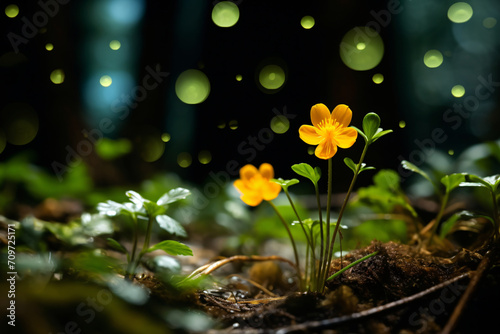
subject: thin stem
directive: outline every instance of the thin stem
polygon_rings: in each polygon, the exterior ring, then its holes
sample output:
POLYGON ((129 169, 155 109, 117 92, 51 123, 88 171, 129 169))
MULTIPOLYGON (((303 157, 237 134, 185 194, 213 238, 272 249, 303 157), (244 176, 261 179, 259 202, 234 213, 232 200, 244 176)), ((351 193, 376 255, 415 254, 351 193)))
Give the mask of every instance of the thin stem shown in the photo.
POLYGON ((498 206, 496 197, 495 192, 492 191, 491 194, 492 194, 493 206, 493 217, 495 224, 495 237, 498 238, 499 236, 499 229, 500 225, 499 218, 498 206))
POLYGON ((430 236, 427 242, 427 246, 430 246, 432 242, 434 236, 436 232, 443 215, 445 209, 449 198, 449 194, 448 190, 443 197, 440 209, 436 218, 434 224, 430 233, 430 236))
POLYGON ((135 266, 134 264, 136 255, 138 239, 139 229, 137 218, 137 217, 134 213, 131 217, 133 221, 134 226, 133 239, 133 245, 130 260, 127 266, 126 275, 126 279, 131 280, 132 280, 132 278, 135 273, 135 266))
POLYGON ((328 272, 328 261, 324 261, 328 258, 327 253, 329 248, 330 238, 330 219, 331 207, 332 185, 332 157, 328 161, 328 184, 327 197, 326 228, 326 246, 323 250, 323 231, 322 227, 324 222, 320 221, 321 233, 321 256, 322 258, 320 270, 318 277, 318 287, 323 291, 324 287, 323 280, 326 276, 328 272))
POLYGON ((141 252, 141 256, 149 247, 149 246, 151 235, 152 228, 155 217, 149 216, 148 224, 145 237, 144 243, 141 252))
MULTIPOLYGON (((361 168, 364 159, 368 149, 369 144, 365 142, 365 145, 355 172, 347 193, 341 208, 339 214, 329 248, 328 252, 328 256, 326 264, 329 266, 332 260, 333 254, 333 248, 336 236, 346 207, 351 194, 355 184, 361 168)), ((326 271, 325 276, 325 280, 329 271, 326 271)))
MULTIPOLYGON (((316 279, 317 282, 316 282, 315 286, 318 287, 320 286, 320 278, 322 273, 324 262, 323 257, 324 259, 324 236, 323 227, 322 210, 319 192, 319 188, 317 184, 315 184, 315 188, 317 203, 319 213, 320 235, 320 249, 319 270, 319 274, 316 279)), ((313 252, 315 251, 313 247, 313 252)))
POLYGON ((331 280, 340 275, 344 272, 350 268, 363 261, 379 253, 379 251, 376 251, 359 259, 355 261, 338 271, 327 279, 326 281, 327 281, 331 280))
POLYGON ((301 271, 300 267, 299 258, 296 245, 294 239, 290 230, 286 222, 283 217, 280 213, 275 205, 271 201, 267 201, 275 211, 278 216, 283 224, 288 234, 291 241, 294 253, 296 265, 296 268, 299 281, 299 285, 302 290, 303 288, 302 279, 301 275, 301 271))
POLYGON ((288 189, 284 188, 283 188, 285 193, 294 212, 297 218, 306 238, 308 247, 307 249, 306 256, 305 273, 305 277, 306 283, 308 280, 308 274, 307 274, 309 267, 310 264, 308 254, 309 256, 309 249, 311 249, 311 252, 312 262, 315 262, 315 257, 313 245, 311 240, 310 239, 308 234, 303 225, 303 222, 299 215, 297 210, 294 204, 288 191, 288 189))

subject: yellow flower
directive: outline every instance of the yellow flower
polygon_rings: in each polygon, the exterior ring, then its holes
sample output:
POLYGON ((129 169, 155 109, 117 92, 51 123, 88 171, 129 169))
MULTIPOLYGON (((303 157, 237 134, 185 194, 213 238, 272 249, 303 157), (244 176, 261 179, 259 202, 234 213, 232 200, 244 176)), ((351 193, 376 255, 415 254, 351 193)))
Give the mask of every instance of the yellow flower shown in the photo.
POLYGON ((264 200, 270 201, 278 196, 281 190, 281 186, 278 184, 270 181, 274 176, 274 171, 272 165, 263 162, 258 169, 249 163, 240 169, 240 178, 234 182, 234 185, 242 195, 240 197, 243 202, 251 206, 257 206, 264 200))
POLYGON ((349 148, 355 143, 358 134, 356 130, 348 126, 352 118, 352 110, 346 105, 339 105, 330 113, 327 107, 323 104, 316 104, 311 109, 311 119, 313 126, 307 125, 302 125, 299 130, 300 138, 309 145, 318 145, 315 151, 315 155, 321 159, 328 159, 334 156, 337 151, 337 146, 343 148, 349 148))

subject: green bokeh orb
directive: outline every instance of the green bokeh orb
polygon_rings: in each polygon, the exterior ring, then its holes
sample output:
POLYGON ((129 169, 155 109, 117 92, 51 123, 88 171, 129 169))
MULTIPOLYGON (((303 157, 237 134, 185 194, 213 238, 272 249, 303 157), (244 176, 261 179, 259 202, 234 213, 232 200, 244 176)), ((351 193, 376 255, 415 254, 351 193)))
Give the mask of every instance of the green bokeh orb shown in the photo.
POLYGON ((346 33, 343 38, 340 45, 340 56, 345 65, 350 68, 357 71, 363 71, 370 70, 377 66, 382 60, 384 53, 384 46, 383 41, 379 34, 374 30, 368 27, 355 27, 346 33))
POLYGON ((215 24, 220 27, 224 27, 225 28, 234 26, 238 22, 240 14, 238 6, 232 2, 228 1, 221 1, 215 5, 212 11, 212 19, 215 24))
POLYGON ((301 20, 301 26, 305 29, 311 29, 315 24, 315 19, 311 16, 304 16, 301 20))
POLYGON ((457 2, 450 6, 448 10, 447 15, 450 20, 451 21, 455 23, 464 23, 468 21, 469 21, 473 14, 473 10, 471 6, 467 3, 463 2, 457 2))
POLYGON ((440 66, 443 62, 443 56, 441 52, 437 50, 430 50, 425 53, 424 58, 423 60, 425 65, 430 68, 436 68, 440 66))
POLYGON ((177 79, 175 85, 175 91, 178 98, 183 102, 187 104, 198 104, 206 100, 210 92, 210 83, 206 75, 202 72, 198 70, 194 69, 190 69, 181 73, 177 79))
POLYGON ((271 90, 275 90, 281 87, 285 82, 286 77, 284 70, 280 66, 276 65, 266 65, 260 70, 259 75, 259 84, 266 89, 271 90))
POLYGON ((271 120, 270 124, 272 131, 278 134, 282 134, 288 131, 290 126, 290 123, 286 116, 280 115, 278 115, 274 117, 271 120))

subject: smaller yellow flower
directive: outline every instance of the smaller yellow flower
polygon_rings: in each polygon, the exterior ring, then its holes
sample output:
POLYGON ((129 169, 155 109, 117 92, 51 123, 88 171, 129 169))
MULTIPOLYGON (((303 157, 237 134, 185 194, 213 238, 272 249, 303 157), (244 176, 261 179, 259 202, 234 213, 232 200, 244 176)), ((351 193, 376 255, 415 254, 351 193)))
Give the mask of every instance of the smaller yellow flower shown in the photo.
POLYGON ((312 125, 302 125, 299 130, 300 138, 309 145, 318 145, 315 151, 315 155, 321 159, 328 159, 334 156, 337 151, 337 147, 348 148, 354 144, 357 138, 358 133, 354 128, 348 127, 352 118, 352 111, 348 106, 343 104, 339 105, 330 113, 329 109, 323 104, 317 104, 312 107, 310 112, 312 125))
POLYGON ((281 186, 278 184, 270 181, 274 176, 274 171, 272 165, 263 162, 258 169, 249 163, 240 169, 240 178, 234 182, 234 185, 241 194, 241 200, 248 205, 253 206, 257 206, 264 200, 269 201, 277 197, 281 190, 281 186))

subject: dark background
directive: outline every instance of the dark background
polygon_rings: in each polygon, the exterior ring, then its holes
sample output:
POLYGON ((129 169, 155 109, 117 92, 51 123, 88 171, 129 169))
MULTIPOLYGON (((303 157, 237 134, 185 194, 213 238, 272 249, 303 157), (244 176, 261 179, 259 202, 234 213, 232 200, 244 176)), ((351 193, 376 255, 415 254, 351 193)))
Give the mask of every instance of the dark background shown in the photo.
MULTIPOLYGON (((226 165, 233 160, 240 167, 247 163, 258 165, 266 161, 274 164, 277 177, 293 178, 290 165, 301 162, 319 165, 326 173, 326 163, 307 153, 307 145, 299 139, 298 128, 303 124, 310 124, 309 108, 316 103, 324 103, 331 109, 342 103, 349 105, 353 111, 352 125, 359 127, 366 112, 376 112, 381 116, 383 128, 395 131, 372 146, 365 161, 380 168, 397 168, 402 158, 409 159, 411 153, 422 149, 414 141, 429 139, 434 128, 443 128, 448 139, 432 147, 418 163, 423 165, 434 155, 434 149, 447 153, 450 149, 457 155, 472 144, 498 139, 498 92, 494 91, 486 102, 481 101, 477 117, 468 117, 456 131, 443 121, 444 112, 460 101, 449 94, 452 85, 440 84, 443 77, 466 86, 466 97, 474 92, 479 76, 492 76, 494 82, 500 81, 498 66, 499 38, 492 38, 485 51, 476 52, 462 45, 445 13, 453 1, 345 1, 276 1, 246 0, 236 1, 240 11, 239 23, 230 28, 220 28, 213 23, 210 15, 215 2, 190 0, 164 1, 131 1, 142 5, 143 15, 134 27, 116 34, 129 35, 130 47, 123 43, 119 52, 130 52, 127 68, 136 85, 140 85, 148 67, 158 66, 169 75, 159 86, 148 94, 109 137, 130 139, 133 152, 114 161, 102 160, 95 152, 83 157, 97 186, 106 186, 138 182, 160 172, 173 172, 190 181, 200 184, 209 180, 212 173, 229 172, 226 165), (345 33, 356 26, 364 26, 370 23, 378 24, 385 49, 381 63, 370 71, 355 71, 344 65, 339 54, 339 45, 345 33), (189 68, 200 69, 210 79, 211 91, 206 101, 196 105, 185 105, 174 95, 175 80, 180 73, 189 68), (243 153, 237 148, 268 126, 276 110, 296 115, 290 122, 290 129, 284 134, 274 134, 257 154, 243 153), (256 79, 259 66, 272 61, 282 64, 287 76, 285 84, 275 93, 263 92, 256 79), (155 131, 172 135, 161 158, 153 163, 141 160, 141 136, 155 131), (437 69, 429 69, 422 63, 423 56, 428 49, 440 49, 445 55, 444 65, 437 69), (189 152, 194 160, 188 168, 181 168, 176 161, 180 152, 189 152), (300 19, 306 15, 314 16, 316 24, 311 30, 301 28, 300 19), (197 161, 197 153, 203 150, 211 151, 212 161, 205 165, 197 161), (373 84, 372 75, 382 73, 385 79, 381 85, 373 84), (229 129, 228 122, 237 120, 237 130, 229 129), (397 13, 385 16, 390 8, 398 8, 397 13), (235 81, 236 74, 242 74, 243 81, 235 81), (407 126, 401 129, 398 124, 403 120, 407 126), (227 125, 221 129, 217 126, 222 123, 227 125)), ((51 172, 54 160, 63 163, 67 156, 66 146, 75 147, 83 140, 82 129, 91 130, 105 114, 96 117, 89 108, 89 96, 84 93, 84 83, 92 69, 92 55, 85 41, 99 34, 111 34, 97 22, 110 19, 96 10, 107 3, 120 1, 74 1, 59 5, 57 12, 27 43, 19 45, 19 52, 15 54, 8 36, 9 31, 21 35, 24 16, 30 20, 41 8, 38 2, 15 2, 22 9, 18 17, 11 19, 2 14, 2 39, 0 65, 2 84, 0 110, 15 102, 27 103, 35 109, 39 120, 38 134, 29 144, 21 146, 7 144, 0 157, 4 161, 22 152, 31 152, 32 163, 51 172), (55 68, 64 68, 65 82, 56 86, 48 79, 55 68), (54 50, 49 52, 43 47, 49 42, 54 44, 54 50)), ((336 191, 344 191, 349 183, 348 171, 342 161, 347 155, 357 162, 363 146, 361 137, 351 150, 339 150, 333 166, 343 177, 337 177, 336 191)), ((498 18, 499 11, 495 1, 469 2, 474 9, 473 19, 498 18)), ((477 31, 477 21, 472 20, 466 24, 475 27, 473 33, 498 36, 499 26, 477 31)), ((361 175, 360 184, 370 182, 371 175, 361 175)))

